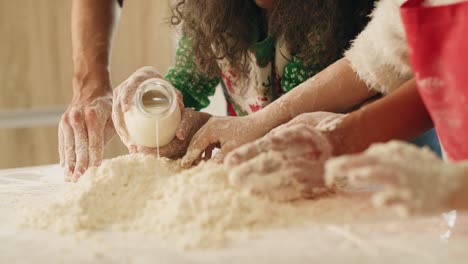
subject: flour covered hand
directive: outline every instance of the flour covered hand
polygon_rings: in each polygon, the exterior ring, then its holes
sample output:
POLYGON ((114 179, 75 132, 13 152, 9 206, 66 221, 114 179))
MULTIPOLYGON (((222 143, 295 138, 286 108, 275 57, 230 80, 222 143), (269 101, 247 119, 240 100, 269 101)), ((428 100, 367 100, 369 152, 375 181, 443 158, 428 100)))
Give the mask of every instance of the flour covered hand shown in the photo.
POLYGON ((372 192, 372 202, 375 207, 388 207, 394 209, 403 216, 409 213, 429 213, 450 207, 450 200, 463 183, 462 179, 464 174, 468 174, 467 167, 453 164, 445 163, 428 149, 422 149, 404 142, 395 141, 385 144, 375 144, 364 153, 336 158, 327 162, 325 176, 327 185, 345 189, 360 189, 372 192))
POLYGON ((227 154, 234 149, 244 144, 252 141, 266 134, 269 130, 262 126, 261 126, 253 116, 247 116, 243 117, 211 117, 206 123, 194 136, 187 151, 186 155, 182 160, 182 166, 186 167, 190 167, 195 161, 200 159, 205 152, 210 152, 215 147, 221 147, 217 154, 213 157, 213 161, 218 162, 222 162, 226 154, 227 154))
POLYGON ((229 183, 247 189, 252 192, 269 196, 276 200, 290 200, 313 197, 331 191, 325 187, 323 178, 324 166, 326 160, 331 157, 332 148, 325 136, 310 126, 303 124, 291 124, 278 127, 265 136, 255 141, 242 146, 227 155, 224 164, 229 167, 229 183))
MULTIPOLYGON (((125 123, 124 117, 124 113, 130 110, 137 88, 145 81, 152 78, 162 78, 161 74, 155 69, 151 67, 143 67, 134 73, 125 81, 116 88, 113 93, 113 97, 112 118, 114 122, 116 130, 122 141, 127 147, 130 153, 134 153, 157 154, 157 148, 150 148, 134 144, 129 137, 125 123)), ((191 139, 186 139, 191 132, 192 127, 197 125, 188 125, 191 124, 196 124, 201 118, 192 118, 194 115, 190 109, 184 109, 182 93, 176 89, 178 105, 182 113, 182 119, 181 124, 176 135, 179 141, 175 140, 165 147, 160 148, 160 154, 169 157, 179 155, 183 148, 185 150, 188 144, 180 144, 191 139), (193 122, 186 121, 193 119, 193 122)))
POLYGON ((65 180, 76 182, 80 177, 89 167, 100 166, 103 156, 105 144, 115 135, 115 131, 111 117, 112 98, 109 94, 90 96, 86 98, 79 96, 75 96, 66 111, 62 116, 60 121, 58 134, 59 138, 59 149, 60 165, 65 169, 65 180))

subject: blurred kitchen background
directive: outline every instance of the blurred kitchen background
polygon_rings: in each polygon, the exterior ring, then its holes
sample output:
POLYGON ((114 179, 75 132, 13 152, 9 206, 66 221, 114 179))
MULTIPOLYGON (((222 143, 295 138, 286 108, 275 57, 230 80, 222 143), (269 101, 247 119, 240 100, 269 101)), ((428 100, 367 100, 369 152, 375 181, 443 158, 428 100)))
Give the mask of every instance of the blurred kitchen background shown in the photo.
MULTIPOLYGON (((58 163, 58 155, 57 126, 61 115, 71 98, 72 94, 71 80, 72 75, 70 19, 71 0, 0 0, 0 165, 0 169, 58 163)), ((114 41, 112 54, 111 75, 114 88, 137 69, 146 65, 155 66, 164 73, 172 63, 175 50, 176 38, 174 30, 170 28, 167 22, 169 18, 168 0, 140 0, 125 2, 114 41)), ((126 149, 116 135, 106 149, 106 158, 112 157, 126 153, 126 149)), ((208 111, 222 116, 225 110, 221 92, 219 88, 208 111)))

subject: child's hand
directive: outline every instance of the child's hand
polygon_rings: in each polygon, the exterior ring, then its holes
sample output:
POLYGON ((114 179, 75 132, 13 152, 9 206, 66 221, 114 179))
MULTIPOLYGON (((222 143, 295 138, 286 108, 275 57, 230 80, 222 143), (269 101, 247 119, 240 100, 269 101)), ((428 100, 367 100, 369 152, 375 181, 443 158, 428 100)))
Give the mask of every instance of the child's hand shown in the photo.
POLYGON ((195 134, 186 154, 182 161, 182 167, 190 167, 193 163, 195 161, 200 159, 202 154, 208 150, 210 152, 215 147, 219 147, 221 148, 212 160, 218 162, 222 162, 225 155, 234 149, 246 143, 251 142, 264 135, 269 131, 257 123, 254 117, 249 116, 244 117, 211 117, 206 124, 195 134))
MULTIPOLYGON (((216 162, 222 162, 225 156, 231 151, 242 145, 253 141, 265 135, 270 130, 262 125, 262 120, 258 120, 255 115, 242 117, 212 117, 195 135, 188 149, 187 154, 182 161, 182 166, 187 167, 191 166, 194 161, 199 159, 206 148, 211 151, 216 146, 222 147, 213 159, 216 162)), ((333 133, 329 133, 332 129, 345 115, 325 112, 303 113, 284 125, 291 126, 299 124, 305 124, 310 127, 317 127, 324 130, 323 134, 333 134, 330 138, 335 138, 333 133)))
POLYGON ((438 159, 436 155, 427 149, 421 149, 403 142, 390 142, 392 143, 374 145, 362 154, 341 157, 328 161, 326 165, 325 179, 328 186, 343 188, 359 189, 373 192, 372 203, 377 207, 390 207, 396 209, 398 213, 405 215, 411 212, 417 212, 428 213, 448 206, 448 202, 455 191, 463 184, 460 178, 462 174, 468 172, 463 167, 445 163, 438 159))
MULTIPOLYGON (((112 118, 116 130, 122 141, 127 147, 131 153, 139 152, 152 153, 149 148, 147 148, 140 146, 135 146, 131 141, 128 135, 124 119, 124 113, 128 111, 131 107, 135 93, 140 84, 149 79, 154 78, 162 78, 159 72, 155 69, 151 67, 143 67, 130 76, 127 80, 114 89, 113 96, 112 118)), ((180 91, 176 90, 178 97, 178 104, 183 114, 184 106, 182 100, 182 95, 180 91)), ((187 113, 185 116, 190 117, 187 113)))
POLYGON ((274 199, 289 200, 313 197, 330 191, 325 185, 323 180, 324 164, 331 155, 331 147, 326 137, 310 126, 303 124, 289 124, 278 127, 265 136, 255 141, 242 146, 238 148, 226 156, 225 165, 230 167, 229 178, 230 183, 241 187, 245 187, 253 192, 271 196, 279 193, 280 197, 274 197, 274 199))

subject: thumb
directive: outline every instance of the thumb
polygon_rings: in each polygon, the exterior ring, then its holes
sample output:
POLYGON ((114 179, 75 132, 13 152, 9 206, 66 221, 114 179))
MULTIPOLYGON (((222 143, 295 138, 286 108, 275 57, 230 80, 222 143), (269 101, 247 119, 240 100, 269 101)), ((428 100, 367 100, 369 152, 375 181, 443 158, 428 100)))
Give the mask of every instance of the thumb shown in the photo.
POLYGON ((177 139, 181 140, 181 141, 185 140, 192 126, 193 118, 189 117, 192 115, 188 114, 187 110, 182 111, 182 115, 181 122, 180 122, 178 130, 177 129, 176 135, 177 139))

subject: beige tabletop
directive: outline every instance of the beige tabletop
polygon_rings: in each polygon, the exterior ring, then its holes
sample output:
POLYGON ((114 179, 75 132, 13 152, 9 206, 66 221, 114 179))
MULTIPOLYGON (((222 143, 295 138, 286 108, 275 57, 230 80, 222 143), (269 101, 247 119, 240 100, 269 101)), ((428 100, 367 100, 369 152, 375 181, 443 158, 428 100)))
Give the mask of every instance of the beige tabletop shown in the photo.
POLYGON ((292 227, 288 229, 266 231, 230 244, 224 248, 196 250, 181 250, 155 237, 137 233, 128 233, 113 231, 101 231, 84 237, 66 236, 44 231, 23 229, 17 226, 18 215, 26 203, 39 202, 65 186, 61 171, 56 165, 40 167, 0 170, 0 237, 2 244, 0 248, 0 263, 468 263, 468 213, 452 212, 444 215, 438 215, 400 219, 387 212, 372 210, 365 198, 346 198, 348 203, 337 203, 333 198, 324 202, 331 205, 324 214, 334 210, 349 210, 349 200, 353 199, 352 204, 369 210, 365 217, 356 217, 355 221, 338 220, 329 222, 320 221, 307 227, 292 227))

